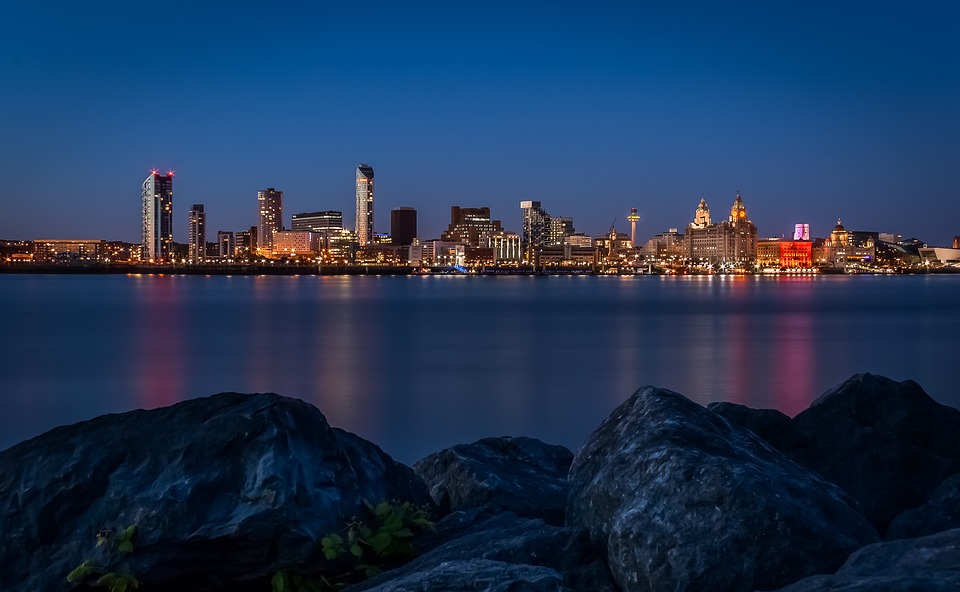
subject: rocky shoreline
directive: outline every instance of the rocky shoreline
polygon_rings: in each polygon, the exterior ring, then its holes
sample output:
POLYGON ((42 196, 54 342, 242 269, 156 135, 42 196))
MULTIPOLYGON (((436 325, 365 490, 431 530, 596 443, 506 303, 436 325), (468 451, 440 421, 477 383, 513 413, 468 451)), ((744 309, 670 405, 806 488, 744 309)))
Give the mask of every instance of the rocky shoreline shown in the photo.
MULTIPOLYGON (((407 468, 373 444, 328 424, 320 411, 301 401, 270 394, 220 394, 155 410, 109 415, 56 429, 0 453, 0 590, 93 590, 95 578, 67 583, 67 574, 87 560, 92 571, 112 569, 108 542, 137 535, 122 563, 143 590, 187 592, 332 589, 351 554, 331 551, 331 533, 360 532, 366 504, 388 501, 431 512, 432 526, 415 534, 398 525, 392 532, 416 556, 386 558, 370 578, 334 588, 349 591, 699 591, 960 590, 960 411, 934 402, 917 384, 863 373, 828 392, 796 417, 722 402, 703 407, 672 391, 644 386, 615 410, 576 452, 523 437, 490 438, 437 452, 407 468)), ((98 589, 120 587, 116 573, 98 589)), ((378 549, 377 533, 361 541, 378 549)))

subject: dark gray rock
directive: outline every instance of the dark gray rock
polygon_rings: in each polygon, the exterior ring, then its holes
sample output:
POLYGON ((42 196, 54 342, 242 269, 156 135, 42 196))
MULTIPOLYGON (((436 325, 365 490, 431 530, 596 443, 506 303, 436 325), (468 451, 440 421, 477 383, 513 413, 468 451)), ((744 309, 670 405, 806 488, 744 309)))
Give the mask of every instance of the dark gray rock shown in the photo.
POLYGON ((783 588, 778 592, 826 592, 831 591, 858 592, 875 591, 916 592, 955 591, 960 589, 960 530, 949 530, 931 536, 878 543, 866 546, 854 553, 835 574, 810 577, 783 588))
POLYGON ((857 501, 861 511, 881 533, 885 533, 891 521, 905 510, 922 505, 936 487, 948 477, 960 471, 960 411, 935 402, 913 381, 898 382, 882 376, 859 374, 852 377, 837 388, 827 392, 793 420, 794 425, 808 440, 809 446, 795 448, 790 456, 840 486, 857 501))
POLYGON ((519 517, 511 513, 504 513, 474 522, 464 529, 463 524, 471 522, 477 514, 456 512, 437 523, 439 541, 435 541, 435 547, 409 563, 350 588, 348 592, 360 592, 366 590, 380 590, 390 583, 408 581, 418 573, 429 574, 447 564, 478 559, 494 561, 504 564, 534 566, 551 569, 558 576, 565 587, 582 592, 608 592, 613 590, 613 584, 602 560, 597 554, 584 531, 550 525, 541 520, 519 517))
POLYGON ((571 484, 568 523, 588 529, 593 541, 605 551, 615 583, 627 591, 745 591, 778 587, 812 574, 834 571, 853 550, 878 539, 873 529, 849 504, 849 499, 840 489, 794 463, 753 434, 676 393, 646 386, 615 410, 589 438, 574 459, 570 475, 571 484))
POLYGON ((96 533, 103 527, 119 529, 135 523, 139 530, 129 565, 146 589, 184 591, 269 589, 268 580, 277 569, 315 560, 321 536, 341 529, 345 521, 359 512, 362 498, 377 501, 395 498, 430 504, 424 483, 408 468, 394 462, 377 447, 353 435, 331 428, 318 410, 304 402, 275 395, 222 394, 151 411, 139 411, 107 416, 57 429, 0 453, 0 590, 53 590, 66 588, 65 575, 93 553, 96 533))
POLYGON ((522 516, 539 517, 555 524, 562 524, 569 485, 567 475, 573 455, 568 449, 525 437, 485 438, 471 444, 458 445, 435 453, 415 463, 414 470, 427 484, 432 496, 442 513, 469 509, 489 505, 497 510, 510 511, 522 516))
POLYGON ((945 481, 933 491, 928 502, 921 507, 905 511, 896 518, 890 525, 886 538, 890 539, 911 538, 929 535, 951 529, 960 528, 960 475, 955 475, 945 481))
POLYGON ((481 559, 451 561, 435 566, 427 571, 406 573, 401 577, 367 589, 373 592, 573 592, 563 586, 559 575, 549 568, 527 565, 521 565, 481 559))
POLYGON ((732 423, 751 431, 782 452, 792 454, 795 449, 809 445, 809 439, 795 427, 790 417, 775 409, 755 409, 738 404, 726 402, 708 404, 708 409, 722 416, 732 423))

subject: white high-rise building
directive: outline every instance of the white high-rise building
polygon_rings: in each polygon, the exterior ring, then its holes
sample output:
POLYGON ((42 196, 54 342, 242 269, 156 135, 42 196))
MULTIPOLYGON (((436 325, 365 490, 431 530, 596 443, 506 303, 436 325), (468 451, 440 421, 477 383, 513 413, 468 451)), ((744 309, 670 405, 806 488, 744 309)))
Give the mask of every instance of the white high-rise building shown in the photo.
POLYGON ((356 167, 356 220, 355 229, 358 242, 361 247, 374 244, 374 171, 370 165, 361 163, 356 167))
POLYGON ((172 202, 173 198, 172 183, 174 174, 172 170, 165 175, 161 175, 155 168, 142 184, 142 260, 147 261, 158 262, 170 260, 173 254, 173 211, 172 202))

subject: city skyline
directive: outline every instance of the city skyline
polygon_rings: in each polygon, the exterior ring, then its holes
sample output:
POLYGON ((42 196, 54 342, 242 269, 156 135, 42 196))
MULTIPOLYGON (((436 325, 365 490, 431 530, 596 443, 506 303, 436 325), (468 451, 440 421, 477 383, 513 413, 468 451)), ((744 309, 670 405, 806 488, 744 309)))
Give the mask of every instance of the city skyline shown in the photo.
MULTIPOLYGON (((682 6, 541 4, 365 5, 361 18, 348 6, 259 5, 240 2, 229 12, 172 3, 164 10, 167 44, 142 44, 139 25, 153 16, 151 7, 103 4, 92 7, 58 3, 11 6, 0 41, 0 84, 17 90, 0 97, 1 238, 29 239, 41 236, 104 237, 136 242, 138 212, 129 191, 151 167, 178 170, 176 204, 205 203, 211 230, 248 228, 257 214, 250 194, 269 185, 284 190, 287 211, 352 210, 349 170, 366 161, 378 172, 376 231, 390 227, 386 212, 405 205, 417 207, 422 235, 441 233, 451 204, 489 208, 509 227, 517 227, 516 202, 529 199, 574 219, 578 232, 603 233, 616 215, 621 231, 631 207, 639 208, 638 240, 687 222, 691 197, 725 201, 739 190, 751 203, 751 215, 764 236, 789 234, 795 222, 810 222, 818 234, 840 217, 852 224, 946 245, 957 232, 960 147, 960 5, 952 3, 774 6, 763 3, 696 3, 682 6), (275 43, 252 43, 246 32, 276 30, 275 43), (75 190, 65 193, 59 177, 69 177, 75 190)), ((186 209, 177 207, 174 240, 186 242, 186 209)))

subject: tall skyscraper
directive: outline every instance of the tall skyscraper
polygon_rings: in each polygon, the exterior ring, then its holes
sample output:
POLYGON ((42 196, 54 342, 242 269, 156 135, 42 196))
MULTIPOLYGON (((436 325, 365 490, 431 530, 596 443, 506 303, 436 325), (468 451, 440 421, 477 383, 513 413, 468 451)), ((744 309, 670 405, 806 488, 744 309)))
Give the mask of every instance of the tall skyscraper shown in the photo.
POLYGON ((545 245, 549 226, 549 215, 542 209, 540 201, 525 200, 520 202, 520 206, 523 215, 522 220, 521 249, 524 258, 529 261, 534 261, 536 251, 545 245))
POLYGON ((273 243, 273 233, 282 230, 282 191, 277 191, 273 187, 258 191, 258 198, 259 214, 257 230, 257 249, 260 254, 268 255, 272 253, 273 243))
POLYGON ((363 247, 374 243, 374 172, 371 166, 361 163, 356 167, 356 222, 355 229, 359 245, 363 247))
POLYGON ((155 168, 142 184, 142 259, 146 261, 161 262, 169 261, 173 254, 173 198, 172 183, 174 174, 172 170, 168 171, 166 175, 161 175, 155 168))
POLYGON ((194 204, 189 211, 188 226, 188 258, 190 263, 202 263, 205 259, 206 252, 205 213, 203 204, 194 204))
POLYGON ((391 236, 393 244, 398 245, 411 245, 417 236, 417 209, 404 206, 391 211, 391 236))

